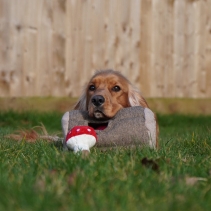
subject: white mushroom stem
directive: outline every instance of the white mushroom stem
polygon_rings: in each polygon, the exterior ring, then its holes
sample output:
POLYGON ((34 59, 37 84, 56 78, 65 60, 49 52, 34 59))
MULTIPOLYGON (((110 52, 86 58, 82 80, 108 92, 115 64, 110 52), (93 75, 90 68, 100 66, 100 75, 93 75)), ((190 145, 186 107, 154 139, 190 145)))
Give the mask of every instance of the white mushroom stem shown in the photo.
POLYGON ((96 142, 96 138, 94 136, 86 134, 81 134, 83 135, 78 135, 70 138, 70 139, 67 140, 66 144, 68 148, 72 150, 76 153, 80 151, 81 151, 85 150, 90 151, 90 148, 94 146, 96 142))

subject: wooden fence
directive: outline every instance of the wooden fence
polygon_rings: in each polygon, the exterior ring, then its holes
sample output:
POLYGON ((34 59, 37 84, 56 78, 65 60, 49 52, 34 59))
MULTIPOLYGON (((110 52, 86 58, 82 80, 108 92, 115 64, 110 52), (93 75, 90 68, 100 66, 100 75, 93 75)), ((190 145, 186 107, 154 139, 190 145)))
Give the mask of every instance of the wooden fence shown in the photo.
POLYGON ((79 0, 0 0, 0 97, 15 96, 79 96, 83 85, 96 69, 112 68, 120 71, 141 89, 143 94, 147 97, 176 97, 211 98, 211 0, 79 0))

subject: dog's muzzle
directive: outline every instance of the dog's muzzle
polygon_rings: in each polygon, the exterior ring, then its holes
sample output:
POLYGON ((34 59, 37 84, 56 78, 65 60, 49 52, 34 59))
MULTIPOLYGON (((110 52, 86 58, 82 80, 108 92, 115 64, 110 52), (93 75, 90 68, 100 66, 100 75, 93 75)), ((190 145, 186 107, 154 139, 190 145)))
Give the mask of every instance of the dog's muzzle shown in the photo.
POLYGON ((92 97, 91 101, 94 106, 99 107, 104 104, 105 100, 105 98, 101 95, 96 95, 92 97))
POLYGON ((96 119, 102 119, 106 118, 106 114, 105 116, 104 111, 103 105, 105 102, 105 98, 101 95, 96 95, 91 98, 91 102, 94 107, 93 110, 93 114, 96 119))

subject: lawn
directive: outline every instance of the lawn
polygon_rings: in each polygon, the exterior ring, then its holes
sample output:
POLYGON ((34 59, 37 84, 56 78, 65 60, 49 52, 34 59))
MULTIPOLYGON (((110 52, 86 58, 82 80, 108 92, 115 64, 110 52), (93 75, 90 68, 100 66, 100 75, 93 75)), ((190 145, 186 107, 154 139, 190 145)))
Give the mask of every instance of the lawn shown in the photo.
POLYGON ((26 112, 2 111, 0 117, 0 210, 26 211, 31 210, 93 210, 142 210, 146 211, 157 210, 163 211, 168 210, 174 211, 193 210, 211 210, 211 116, 160 115, 158 117, 160 128, 160 146, 158 150, 151 150, 147 148, 128 149, 120 148, 105 151, 94 147, 89 156, 85 157, 68 152, 63 152, 61 143, 50 143, 39 139, 34 143, 27 143, 24 139, 18 142, 4 137, 4 136, 17 130, 28 129, 43 123, 50 134, 56 134, 61 135, 60 121, 62 114, 58 112, 26 112))

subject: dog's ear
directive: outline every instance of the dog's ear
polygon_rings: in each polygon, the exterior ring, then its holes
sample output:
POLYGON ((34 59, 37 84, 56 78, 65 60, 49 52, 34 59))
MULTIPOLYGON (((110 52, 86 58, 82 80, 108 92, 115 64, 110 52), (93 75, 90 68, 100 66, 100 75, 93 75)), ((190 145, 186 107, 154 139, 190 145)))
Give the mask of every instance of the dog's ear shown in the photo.
POLYGON ((130 106, 132 107, 134 106, 138 106, 147 107, 147 108, 149 107, 146 101, 139 91, 138 90, 138 89, 131 85, 129 88, 128 98, 130 106))
POLYGON ((84 90, 84 93, 83 93, 74 107, 75 110, 83 110, 83 111, 87 110, 86 106, 87 108, 86 103, 86 93, 84 90))

